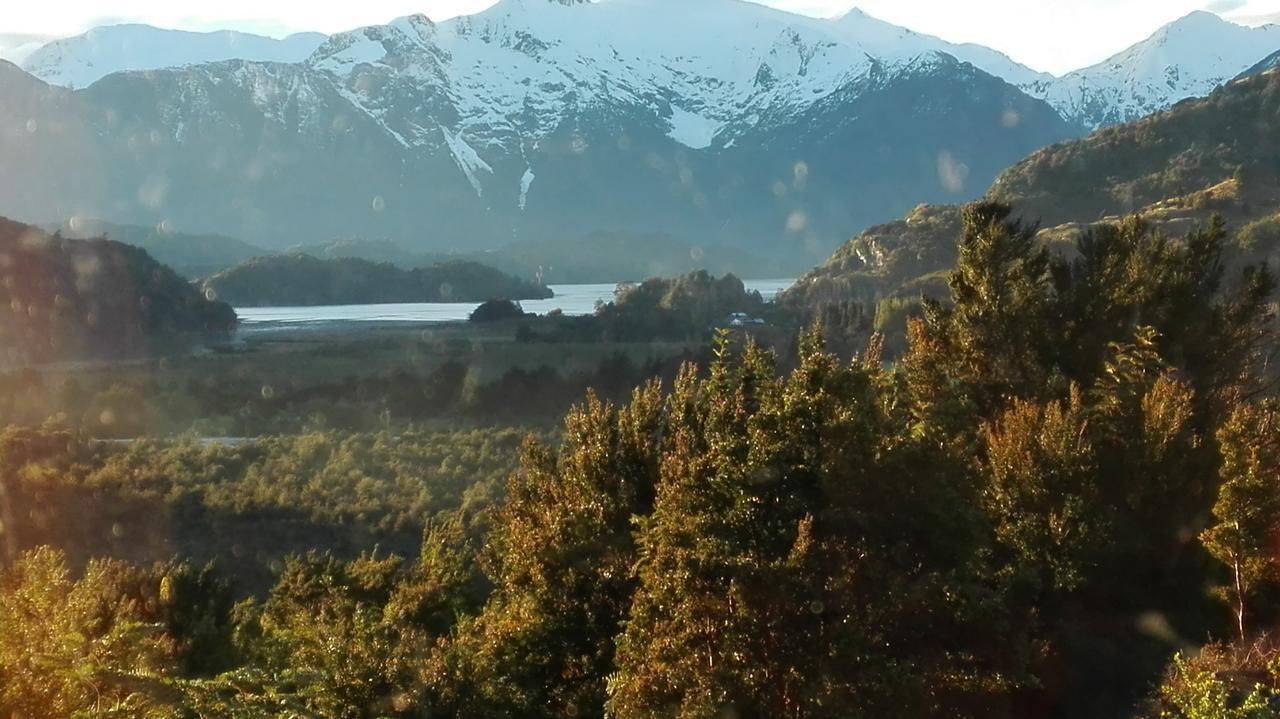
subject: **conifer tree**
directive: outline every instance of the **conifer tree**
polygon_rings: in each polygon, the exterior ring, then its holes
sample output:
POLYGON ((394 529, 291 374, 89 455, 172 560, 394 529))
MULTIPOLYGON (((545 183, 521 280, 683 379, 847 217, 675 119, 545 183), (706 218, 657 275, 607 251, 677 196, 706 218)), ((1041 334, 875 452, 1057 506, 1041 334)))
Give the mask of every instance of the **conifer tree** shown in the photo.
POLYGON ((1231 581, 1224 593, 1233 607, 1237 631, 1242 642, 1247 639, 1248 603, 1261 587, 1280 580, 1280 569, 1275 556, 1276 541, 1280 536, 1280 406, 1272 401, 1257 405, 1241 405, 1217 434, 1222 454, 1220 473, 1222 482, 1213 512, 1216 523, 1203 533, 1202 540, 1211 554, 1229 568, 1231 581))
POLYGON ((585 404, 572 410, 566 418, 563 445, 558 453, 532 442, 525 445, 521 471, 512 477, 486 560, 495 591, 479 616, 460 625, 458 637, 431 671, 428 680, 437 710, 460 716, 599 716, 603 711, 605 679, 613 667, 613 639, 628 608, 635 583, 629 571, 634 560, 633 519, 648 514, 652 505, 659 447, 665 423, 660 385, 655 382, 634 393, 630 404, 621 411, 590 396, 585 404))

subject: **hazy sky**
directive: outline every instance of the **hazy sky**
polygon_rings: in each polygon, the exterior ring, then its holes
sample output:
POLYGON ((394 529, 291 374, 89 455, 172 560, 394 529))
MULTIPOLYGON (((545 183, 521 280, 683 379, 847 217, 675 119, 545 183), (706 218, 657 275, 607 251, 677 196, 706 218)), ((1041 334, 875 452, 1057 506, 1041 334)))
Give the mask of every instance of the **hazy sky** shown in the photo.
MULTIPOLYGON (((1036 69, 1059 73, 1096 62, 1142 39, 1162 25, 1196 9, 1208 9, 1237 22, 1254 25, 1280 21, 1280 0, 755 0, 782 9, 822 17, 839 15, 856 5, 876 17, 956 42, 973 42, 995 48, 1036 69)), ((436 20, 477 11, 492 4, 490 0, 207 0, 199 3, 175 0, 0 0, 0 50, 37 39, 75 34, 96 25, 124 22, 143 22, 159 26, 195 30, 231 28, 277 36, 304 30, 334 32, 382 22, 419 11, 436 20)), ((684 0, 668 0, 675 9, 684 0)))

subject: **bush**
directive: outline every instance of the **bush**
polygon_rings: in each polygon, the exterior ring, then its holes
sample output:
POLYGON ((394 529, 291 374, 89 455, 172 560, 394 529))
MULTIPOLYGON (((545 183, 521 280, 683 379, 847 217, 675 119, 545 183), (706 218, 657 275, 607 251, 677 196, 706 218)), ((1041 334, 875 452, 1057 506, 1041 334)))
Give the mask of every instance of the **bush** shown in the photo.
POLYGON ((495 299, 484 302, 472 312, 469 318, 470 322, 491 322, 523 318, 527 316, 518 303, 504 299, 495 299))

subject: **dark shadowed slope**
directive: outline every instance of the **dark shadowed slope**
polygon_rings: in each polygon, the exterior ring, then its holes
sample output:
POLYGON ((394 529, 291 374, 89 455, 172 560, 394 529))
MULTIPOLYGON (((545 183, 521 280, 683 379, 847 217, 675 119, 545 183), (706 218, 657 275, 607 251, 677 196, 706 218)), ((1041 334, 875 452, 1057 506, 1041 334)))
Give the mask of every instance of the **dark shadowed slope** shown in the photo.
POLYGON ((147 355, 182 335, 220 333, 234 329, 237 316, 227 304, 211 301, 172 270, 157 262, 141 249, 108 240, 68 240, 27 225, 0 218, 0 364, 90 358, 147 355))

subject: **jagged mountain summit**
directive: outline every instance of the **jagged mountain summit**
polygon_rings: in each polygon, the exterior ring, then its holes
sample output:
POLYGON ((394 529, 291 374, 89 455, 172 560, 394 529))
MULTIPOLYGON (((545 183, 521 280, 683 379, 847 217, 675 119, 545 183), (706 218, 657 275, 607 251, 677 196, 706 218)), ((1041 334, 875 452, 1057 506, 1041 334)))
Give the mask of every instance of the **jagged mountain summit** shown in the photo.
MULTIPOLYGON (((457 109, 463 132, 484 142, 509 140, 513 130, 535 135, 559 124, 576 107, 617 101, 649 108, 662 119, 672 138, 693 150, 730 142, 743 126, 785 120, 841 87, 874 71, 893 72, 930 53, 943 52, 995 76, 1025 82, 1039 76, 989 48, 955 45, 885 23, 857 11, 835 20, 812 19, 737 0, 611 0, 595 3, 581 0, 503 0, 485 11, 435 24, 421 15, 333 36, 308 61, 308 65, 347 81, 373 74, 382 80, 439 84, 457 109), (671 22, 671 12, 679 12, 679 22, 671 22)), ((409 145, 418 133, 412 125, 394 128, 409 145)))
POLYGON ((328 37, 304 62, 288 64, 237 60, 141 73, 115 73, 75 93, 0 68, 0 84, 15 102, 0 108, 0 159, 32 168, 30 175, 0 179, 0 208, 46 223, 76 216, 234 236, 256 244, 277 247, 354 235, 395 240, 416 251, 496 247, 516 241, 547 241, 602 231, 670 234, 693 244, 728 245, 808 264, 827 254, 849 231, 926 200, 954 202, 979 192, 1000 169, 1033 149, 1076 134, 1052 109, 995 75, 1036 76, 997 52, 921 36, 855 12, 831 21, 798 16, 740 0, 620 0, 567 4, 551 0, 505 0, 481 13, 436 24, 420 15, 328 37))
POLYGON ((98 27, 76 36, 49 42, 25 57, 21 64, 28 72, 51 84, 72 88, 83 88, 114 72, 152 70, 236 59, 289 63, 299 62, 307 58, 327 37, 319 33, 299 33, 280 39, 226 30, 202 33, 163 29, 137 23, 98 27))
MULTIPOLYGON (((954 44, 875 19, 856 8, 835 19, 814 19, 761 7, 726 9, 734 0, 505 0, 476 15, 445 21, 432 41, 447 52, 463 47, 478 34, 486 42, 496 39, 529 55, 534 64, 554 64, 578 77, 593 75, 597 88, 612 81, 634 86, 636 82, 665 88, 671 80, 704 78, 721 84, 714 96, 681 94, 693 100, 728 102, 719 113, 676 105, 671 118, 674 136, 688 146, 705 146, 745 102, 756 82, 767 82, 777 68, 771 63, 758 78, 762 54, 775 53, 777 62, 836 67, 855 74, 872 61, 898 61, 928 52, 942 52, 969 63, 1050 103, 1069 122, 1088 130, 1132 120, 1167 108, 1184 99, 1203 96, 1280 49, 1280 26, 1238 26, 1206 11, 1197 11, 1156 31, 1151 37, 1098 64, 1057 77, 1036 72, 991 49, 971 44, 954 44), (708 13, 724 15, 725 23, 710 34, 689 31, 709 28, 703 20, 708 13), (572 14, 548 12, 550 6, 573 10, 572 14), (681 23, 668 22, 672 11, 680 12, 681 23), (630 62, 624 67, 615 66, 620 57, 630 62)), ((319 33, 303 33, 280 40, 233 32, 188 33, 136 25, 104 27, 41 47, 22 66, 50 84, 81 88, 115 71, 156 69, 235 59, 291 63, 304 61, 326 38, 319 33)), ((339 35, 332 69, 363 60, 375 64, 387 55, 367 41, 395 40, 384 29, 366 28, 339 35)), ((507 71, 529 70, 463 50, 469 75, 452 77, 460 83, 501 83, 507 71)), ((386 27, 421 25, 422 17, 403 19, 386 27)), ((818 71, 808 84, 818 86, 831 77, 818 71)), ((492 99, 474 91, 471 100, 492 99)))
POLYGON ((30 169, 0 180, 0 210, 45 223, 85 217, 227 235, 272 248, 355 235, 393 240, 420 252, 551 241, 603 231, 671 234, 691 244, 726 245, 809 264, 824 256, 853 230, 897 216, 919 202, 954 202, 976 197, 1006 166, 1038 148, 1205 91, 1269 54, 1275 27, 1249 30, 1197 12, 1105 64, 1057 79, 1033 71, 990 49, 944 42, 852 11, 836 19, 813 19, 740 0, 503 0, 481 13, 435 23, 421 14, 330 36, 297 62, 236 59, 109 75, 75 93, 58 86, 75 73, 47 68, 44 76, 65 79, 50 85, 0 66, 9 104, 0 108, 0 159, 30 169))
POLYGON ((1072 72, 1062 77, 1019 84, 1031 95, 1045 99, 1070 122, 1091 129, 1128 122, 1169 108, 1181 100, 1205 96, 1271 54, 1280 51, 1280 25, 1268 25, 1254 28, 1233 24, 1210 12, 1196 11, 1160 29, 1149 38, 1096 65, 1072 72))

